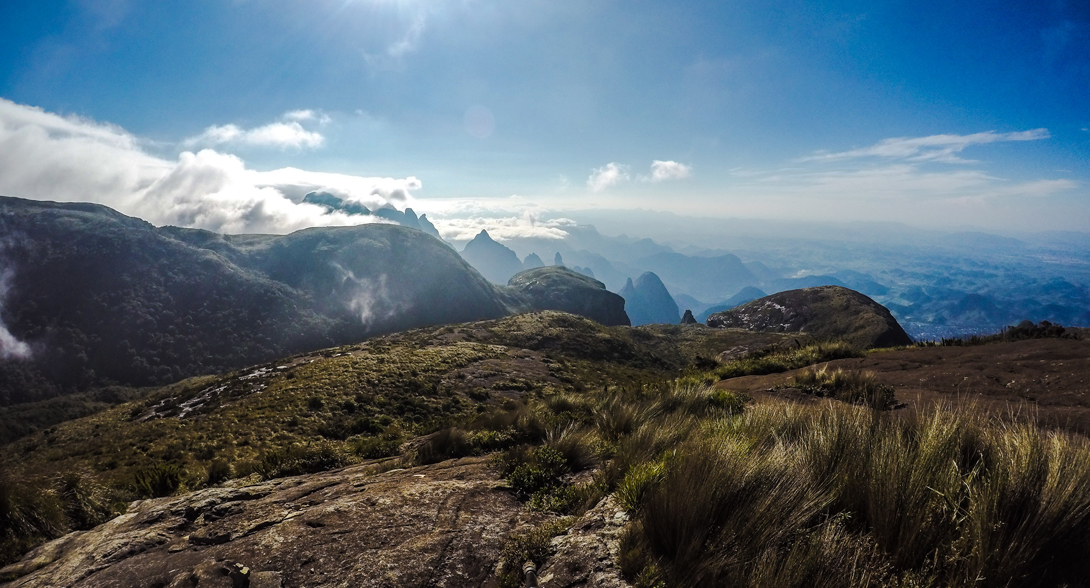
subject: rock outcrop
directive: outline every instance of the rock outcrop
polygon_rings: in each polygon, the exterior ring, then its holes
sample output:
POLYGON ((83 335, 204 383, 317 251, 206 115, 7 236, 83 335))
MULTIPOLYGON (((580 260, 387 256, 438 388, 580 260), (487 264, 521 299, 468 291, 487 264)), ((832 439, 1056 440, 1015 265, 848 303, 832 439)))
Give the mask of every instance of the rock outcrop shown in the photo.
POLYGON ((427 466, 375 474, 373 465, 233 487, 205 489, 183 496, 135 502, 127 513, 89 531, 73 533, 36 549, 20 562, 0 570, 4 588, 51 586, 61 587, 156 586, 166 587, 251 586, 457 587, 490 585, 505 537, 540 516, 527 513, 495 475, 484 458, 468 458, 427 466))
POLYGON ((910 345, 912 341, 887 309, 863 294, 839 286, 825 286, 782 292, 756 300, 727 311, 711 315, 707 320, 708 327, 737 328, 755 331, 786 332, 804 332, 818 339, 842 339, 863 348, 910 345))
POLYGON ((679 320, 678 307, 665 286, 656 274, 649 272, 645 272, 634 281, 629 279, 624 287, 619 291, 619 295, 625 299, 625 310, 634 326, 649 324, 678 324, 679 320))
POLYGON ((686 309, 682 318, 680 324, 699 324, 695 317, 693 315, 692 310, 686 309))
POLYGON ((699 322, 706 322, 709 316, 732 309, 741 305, 766 296, 767 294, 758 288, 751 286, 747 286, 721 304, 717 304, 707 308, 696 317, 699 322))
POLYGON ((625 301, 622 297, 607 290, 603 283, 564 267, 550 266, 524 271, 512 277, 508 285, 529 310, 556 310, 584 316, 607 326, 630 325, 630 320, 625 311, 625 301))

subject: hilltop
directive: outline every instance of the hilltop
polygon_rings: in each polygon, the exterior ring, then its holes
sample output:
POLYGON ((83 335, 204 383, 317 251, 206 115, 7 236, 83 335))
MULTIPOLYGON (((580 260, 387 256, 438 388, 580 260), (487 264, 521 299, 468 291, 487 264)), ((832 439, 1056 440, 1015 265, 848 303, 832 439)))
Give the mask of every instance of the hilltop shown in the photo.
POLYGON ((803 332, 820 339, 842 339, 863 348, 909 345, 912 341, 888 310, 863 294, 838 286, 824 286, 783 292, 757 299, 726 311, 712 314, 707 319, 707 325, 714 327, 725 327, 774 332, 803 332))

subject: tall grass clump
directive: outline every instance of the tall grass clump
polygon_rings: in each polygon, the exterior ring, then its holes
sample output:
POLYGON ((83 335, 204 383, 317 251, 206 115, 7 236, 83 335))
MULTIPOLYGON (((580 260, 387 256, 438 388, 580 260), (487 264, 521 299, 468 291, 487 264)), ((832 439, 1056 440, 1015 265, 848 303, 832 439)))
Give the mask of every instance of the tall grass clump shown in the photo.
POLYGON ((819 369, 811 368, 804 370, 794 377, 794 385, 811 394, 823 397, 830 397, 848 403, 868 406, 880 410, 892 408, 896 402, 893 387, 880 383, 873 372, 854 370, 846 371, 840 368, 829 370, 827 365, 819 369))
POLYGON ((728 361, 709 370, 701 370, 697 373, 686 376, 680 381, 691 384, 713 384, 717 381, 732 378, 751 375, 764 375, 784 372, 820 363, 841 359, 864 357, 864 351, 846 341, 824 341, 801 345, 791 349, 775 348, 747 354, 741 357, 728 361))
POLYGON ((659 473, 632 468, 629 476, 658 478, 633 500, 637 515, 622 543, 622 567, 637 584, 652 585, 661 581, 672 587, 719 585, 760 586, 1042 586, 1081 585, 1090 574, 1090 444, 1081 437, 1042 431, 1030 425, 1006 423, 961 409, 940 408, 903 417, 827 402, 816 408, 787 405, 757 406, 734 418, 696 428, 659 473))

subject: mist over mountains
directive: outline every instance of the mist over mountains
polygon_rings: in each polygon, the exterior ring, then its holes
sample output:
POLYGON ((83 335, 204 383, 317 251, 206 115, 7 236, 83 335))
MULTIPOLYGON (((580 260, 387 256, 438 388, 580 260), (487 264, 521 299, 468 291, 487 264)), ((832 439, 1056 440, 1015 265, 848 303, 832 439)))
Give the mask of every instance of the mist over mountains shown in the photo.
POLYGON ((44 202, 0 197, 0 232, 4 237, 0 261, 0 351, 0 404, 22 402, 112 383, 140 386, 163 384, 191 376, 220 372, 298 352, 363 340, 374 335, 421 326, 487 319, 530 310, 563 310, 591 317, 607 324, 628 324, 622 299, 598 282, 562 268, 541 268, 547 275, 531 277, 511 287, 491 285, 447 244, 421 230, 391 224, 306 229, 286 235, 225 235, 197 229, 158 227, 97 204, 44 202))
POLYGON ((678 305, 679 312, 691 309, 698 320, 762 296, 795 289, 823 286, 843 286, 861 292, 889 308, 911 337, 925 339, 993 332, 1026 319, 1074 326, 1090 325, 1090 237, 1079 232, 1026 233, 1013 237, 975 231, 944 231, 917 229, 897 223, 818 223, 685 217, 647 210, 564 211, 568 221, 563 238, 515 237, 494 244, 509 250, 512 258, 533 254, 545 260, 559 252, 567 264, 587 268, 614 293, 646 272, 655 273, 678 305))

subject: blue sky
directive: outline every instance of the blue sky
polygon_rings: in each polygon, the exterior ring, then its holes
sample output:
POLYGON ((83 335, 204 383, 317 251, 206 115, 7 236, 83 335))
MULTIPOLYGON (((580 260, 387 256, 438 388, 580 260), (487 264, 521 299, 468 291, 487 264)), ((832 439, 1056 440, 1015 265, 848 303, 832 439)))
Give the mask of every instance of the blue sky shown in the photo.
POLYGON ((299 190, 326 187, 369 203, 414 206, 450 223, 444 231, 468 227, 466 219, 552 213, 589 207, 654 209, 705 216, 838 220, 899 220, 923 226, 975 226, 987 229, 1090 229, 1090 4, 1083 2, 724 2, 405 0, 218 0, 174 1, 83 0, 3 3, 0 10, 0 152, 0 194, 38 198, 96 200, 159 223, 188 224, 221 230, 289 230, 308 225, 351 222, 298 208, 299 190), (240 221, 256 203, 277 213, 263 224, 240 221), (19 160, 35 151, 67 154, 65 161, 19 160), (70 160, 124 162, 107 175, 100 162, 81 168, 70 160))

